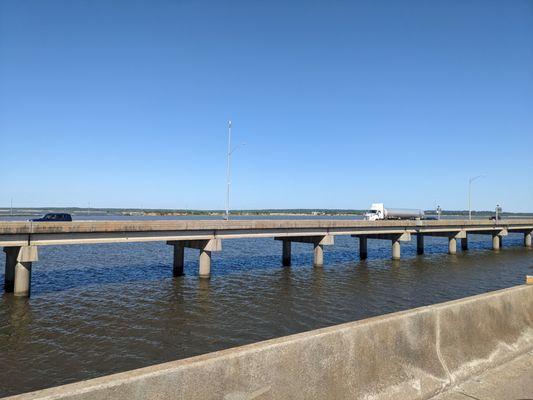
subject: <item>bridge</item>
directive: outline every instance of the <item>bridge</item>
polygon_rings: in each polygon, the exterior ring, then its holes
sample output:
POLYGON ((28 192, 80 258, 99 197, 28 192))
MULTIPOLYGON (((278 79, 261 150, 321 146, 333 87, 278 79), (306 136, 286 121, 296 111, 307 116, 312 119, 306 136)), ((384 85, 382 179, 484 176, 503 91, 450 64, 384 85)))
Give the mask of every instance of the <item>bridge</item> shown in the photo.
POLYGON ((282 266, 291 266, 291 242, 312 244, 315 266, 323 266, 323 246, 334 245, 334 236, 347 235, 358 238, 360 259, 364 259, 368 256, 367 244, 369 239, 387 240, 391 242, 392 259, 401 259, 401 243, 410 241, 416 235, 418 254, 424 254, 424 236, 436 236, 448 239, 448 252, 454 255, 457 251, 457 241, 460 240, 462 250, 468 250, 468 234, 486 234, 492 239, 492 248, 496 250, 501 247, 502 238, 510 233, 520 233, 524 235, 524 246, 532 247, 533 219, 509 219, 496 221, 484 220, 416 220, 379 221, 343 220, 232 220, 228 221, 212 220, 116 221, 34 222, 0 222, 0 243, 6 255, 5 270, 5 290, 21 297, 30 296, 32 263, 38 260, 38 246, 55 245, 165 241, 174 248, 173 275, 178 276, 183 274, 185 248, 199 249, 199 277, 206 278, 210 277, 211 263, 211 253, 222 250, 222 240, 242 238, 273 238, 281 242, 282 266))

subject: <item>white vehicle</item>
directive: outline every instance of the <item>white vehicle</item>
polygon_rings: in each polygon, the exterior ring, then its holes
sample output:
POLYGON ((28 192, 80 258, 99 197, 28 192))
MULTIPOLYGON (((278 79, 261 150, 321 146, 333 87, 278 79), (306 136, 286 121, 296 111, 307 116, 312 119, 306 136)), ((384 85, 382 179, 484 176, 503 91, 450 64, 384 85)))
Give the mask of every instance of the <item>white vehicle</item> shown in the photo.
POLYGON ((424 211, 417 209, 399 209, 385 208, 383 203, 373 203, 370 210, 366 213, 364 215, 365 220, 373 221, 391 219, 424 219, 424 211))

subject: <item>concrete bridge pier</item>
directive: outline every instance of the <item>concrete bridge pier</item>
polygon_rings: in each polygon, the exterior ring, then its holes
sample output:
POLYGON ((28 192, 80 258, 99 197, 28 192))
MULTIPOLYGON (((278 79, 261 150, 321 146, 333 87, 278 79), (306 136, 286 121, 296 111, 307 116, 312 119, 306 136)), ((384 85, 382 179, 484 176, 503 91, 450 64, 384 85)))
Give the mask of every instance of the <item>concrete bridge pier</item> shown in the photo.
POLYGON ((31 280, 32 262, 38 261, 38 252, 36 246, 19 246, 14 247, 7 247, 3 249, 6 254, 5 285, 5 292, 13 292, 16 297, 29 297, 31 292, 31 280))
POLYGON ((468 232, 472 234, 487 235, 491 235, 492 239, 492 249, 494 250, 498 250, 501 248, 502 242, 501 238, 508 235, 508 229, 500 227, 493 227, 493 229, 489 230, 478 230, 480 231, 474 230, 468 232))
POLYGON ((314 266, 318 267, 323 266, 323 245, 334 245, 334 240, 332 235, 323 235, 321 236, 311 236, 289 237, 275 237, 275 240, 283 241, 283 249, 282 262, 283 266, 289 266, 291 263, 291 242, 305 243, 313 244, 314 248, 314 266))
POLYGON ((466 231, 452 231, 450 232, 444 231, 442 232, 428 232, 423 234, 419 233, 417 235, 417 250, 418 254, 423 254, 423 236, 447 237, 448 241, 448 254, 457 254, 457 239, 461 239, 462 247, 464 243, 463 240, 466 240, 466 231), (418 238, 422 237, 422 239, 418 238))
MULTIPOLYGON (((356 235, 352 235, 352 237, 358 237, 360 240, 364 238, 365 243, 368 238, 373 239, 390 240, 392 243, 392 259, 397 260, 401 259, 401 242, 410 241, 411 239, 411 235, 408 231, 403 233, 385 234, 374 234, 356 235)), ((365 245, 365 251, 366 249, 366 243, 365 245)))
POLYGON ((200 250, 199 259, 199 274, 200 278, 210 278, 211 262, 211 252, 216 251, 222 251, 221 239, 210 239, 208 240, 194 240, 172 241, 168 241, 167 244, 174 246, 174 254, 173 275, 178 276, 183 275, 184 257, 184 248, 192 248, 200 250))
POLYGON ((448 253, 451 255, 457 254, 457 239, 461 239, 461 245, 463 245, 463 241, 467 236, 465 231, 458 231, 460 232, 455 232, 447 233, 448 239, 448 253))
POLYGON ((17 262, 17 257, 20 251, 20 247, 4 247, 3 250, 6 255, 5 264, 5 271, 4 288, 5 292, 13 292, 14 288, 15 273, 15 269, 17 262))
POLYGON ((524 246, 527 247, 532 247, 532 232, 528 232, 530 233, 524 233, 524 246))
POLYGON ((314 244, 314 266, 323 266, 323 245, 319 244, 314 244))
POLYGON ((492 233, 492 246, 493 250, 498 250, 502 248, 503 246, 503 237, 508 235, 508 230, 506 229, 501 229, 492 233))
POLYGON ((448 238, 448 253, 453 255, 457 253, 457 245, 456 238, 452 236, 448 238))
POLYGON ((384 236, 385 239, 388 239, 392 241, 392 259, 395 260, 400 260, 401 258, 401 242, 410 241, 411 237, 410 233, 406 232, 402 234, 381 235, 380 234, 378 238, 382 238, 384 236))
POLYGON ((417 234, 417 254, 420 255, 424 254, 424 236, 421 234, 417 234))
POLYGON ((287 240, 283 240, 282 243, 282 265, 286 267, 291 265, 291 242, 287 240))
POLYGON ((500 237, 496 234, 492 236, 492 249, 495 250, 499 250, 500 248, 500 237))
POLYGON ((199 274, 200 278, 209 278, 210 276, 211 264, 211 251, 203 249, 200 249, 199 262, 199 274))
POLYGON ((393 240, 392 243, 392 258, 393 260, 397 260, 401 259, 401 248, 400 241, 398 240, 393 240))
POLYGON ((368 238, 365 236, 359 236, 359 251, 360 259, 362 260, 367 259, 368 255, 368 238))
POLYGON ((184 253, 185 249, 183 245, 178 242, 167 243, 173 246, 174 249, 173 254, 173 276, 176 277, 184 275, 184 253))
POLYGON ((464 251, 468 250, 468 240, 467 236, 463 238, 461 238, 461 249, 464 251))

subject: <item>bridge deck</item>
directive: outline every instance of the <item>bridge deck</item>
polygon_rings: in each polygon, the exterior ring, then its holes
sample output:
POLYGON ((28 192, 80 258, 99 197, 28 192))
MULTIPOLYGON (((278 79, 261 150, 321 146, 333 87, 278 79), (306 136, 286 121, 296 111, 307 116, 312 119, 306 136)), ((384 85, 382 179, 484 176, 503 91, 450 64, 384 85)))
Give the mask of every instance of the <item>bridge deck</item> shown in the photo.
POLYGON ((343 220, 232 220, 228 221, 212 220, 186 220, 114 221, 37 222, 0 222, 0 246, 51 245, 70 244, 151 241, 224 239, 252 237, 314 236, 333 235, 374 235, 411 233, 433 234, 454 232, 485 233, 505 231, 526 232, 533 230, 533 219, 515 219, 511 220, 492 221, 488 220, 401 220, 379 221, 343 220))

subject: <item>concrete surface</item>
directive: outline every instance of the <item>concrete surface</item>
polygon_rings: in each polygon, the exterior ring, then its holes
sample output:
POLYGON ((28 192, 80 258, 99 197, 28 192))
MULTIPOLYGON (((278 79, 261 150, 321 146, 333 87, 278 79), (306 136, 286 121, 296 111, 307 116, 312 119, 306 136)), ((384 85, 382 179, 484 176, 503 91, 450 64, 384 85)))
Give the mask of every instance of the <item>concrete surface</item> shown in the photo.
POLYGON ((14 288, 15 274, 15 269, 17 262, 17 258, 20 251, 20 247, 8 247, 3 249, 6 255, 5 266, 5 270, 4 287, 6 292, 13 292, 14 288))
POLYGON ((456 240, 455 237, 449 237, 448 242, 449 240, 448 247, 448 253, 451 254, 456 254, 457 252, 456 240))
POLYGON ((401 257, 401 248, 400 241, 398 240, 393 240, 392 243, 392 259, 397 260, 399 260, 401 257))
POLYGON ((83 400, 106 399, 189 399, 194 400, 224 399, 228 400, 247 399, 428 399, 465 382, 471 378, 533 350, 533 285, 523 285, 512 288, 463 299, 330 327, 167 363, 13 397, 10 400, 62 399, 83 400))
POLYGON ((533 352, 528 353, 513 360, 479 375, 459 385, 440 395, 435 396, 430 400, 469 400, 473 399, 478 400, 533 400, 533 352))
POLYGON ((494 235, 492 239, 492 246, 493 250, 497 250, 500 249, 500 237, 498 235, 494 235))

